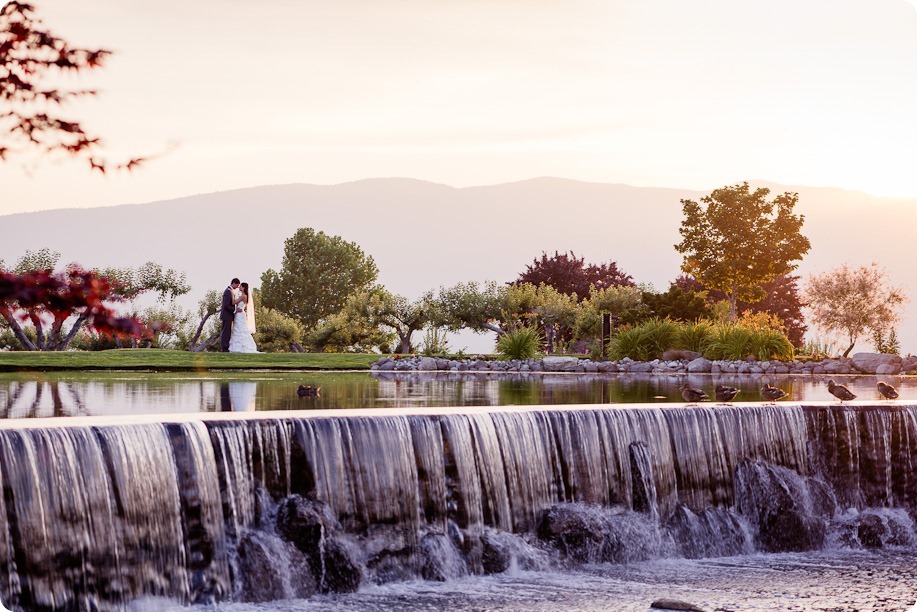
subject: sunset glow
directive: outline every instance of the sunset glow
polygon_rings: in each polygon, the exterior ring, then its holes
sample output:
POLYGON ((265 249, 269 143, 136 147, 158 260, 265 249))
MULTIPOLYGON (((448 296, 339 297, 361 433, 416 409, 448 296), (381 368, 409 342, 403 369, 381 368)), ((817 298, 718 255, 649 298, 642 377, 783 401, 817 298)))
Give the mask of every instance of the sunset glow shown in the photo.
POLYGON ((105 137, 112 154, 154 153, 179 146, 135 175, 101 180, 68 163, 43 163, 26 176, 16 163, 0 166, 6 193, 1 212, 146 201, 245 186, 299 182, 327 184, 378 176, 406 176, 461 186, 496 183, 546 175, 592 181, 702 189, 747 178, 797 185, 835 186, 883 195, 917 197, 909 152, 917 138, 917 9, 902 0, 743 4, 721 2, 487 3, 430 4, 417 1, 258 4, 260 25, 254 25, 247 5, 237 2, 158 3, 155 11, 93 1, 77 3, 54 0, 40 5, 47 24, 77 40, 114 49, 109 66, 91 80, 104 94, 71 107, 105 137))

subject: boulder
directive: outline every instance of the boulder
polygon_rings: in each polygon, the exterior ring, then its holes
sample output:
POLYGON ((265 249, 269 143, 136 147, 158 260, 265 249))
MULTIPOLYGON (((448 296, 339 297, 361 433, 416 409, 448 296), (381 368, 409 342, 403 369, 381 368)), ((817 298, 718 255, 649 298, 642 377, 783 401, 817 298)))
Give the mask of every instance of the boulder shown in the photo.
POLYGON ((857 353, 852 356, 852 365, 857 371, 868 374, 876 374, 879 366, 884 365, 894 365, 898 367, 900 372, 902 360, 900 356, 891 354, 875 353, 857 353))
POLYGON ((293 598, 305 598, 314 595, 317 590, 317 585, 304 555, 291 545, 270 534, 255 531, 246 533, 239 541, 237 553, 239 575, 241 582, 241 600, 248 602, 263 602, 293 598))
POLYGON ((438 369, 437 360, 433 358, 429 357, 422 357, 419 362, 416 369, 423 371, 434 371, 438 369))
POLYGON ((363 569, 359 560, 359 556, 355 549, 342 540, 332 538, 325 541, 322 553, 322 564, 323 572, 318 571, 314 564, 313 569, 319 582, 321 592, 342 593, 349 593, 357 591, 363 578, 363 569))
POLYGON ((898 365, 894 364, 880 364, 876 369, 876 374, 888 376, 889 375, 897 375, 901 369, 898 365))
POLYGON ((690 373, 711 373, 712 362, 704 357, 699 357, 687 363, 687 371, 690 373))
POLYGON ((512 560, 512 554, 505 542, 491 533, 485 532, 481 539, 482 545, 482 566, 485 574, 493 574, 505 572, 510 567, 512 560))
POLYGON ((574 371, 579 364, 579 359, 574 357, 547 356, 542 359, 542 364, 545 371, 553 372, 564 371, 574 371))
POLYGON ((292 543, 301 551, 308 556, 314 556, 320 548, 322 539, 341 528, 328 505, 322 502, 308 500, 298 495, 292 495, 281 502, 278 507, 277 514, 277 531, 284 538, 292 543))

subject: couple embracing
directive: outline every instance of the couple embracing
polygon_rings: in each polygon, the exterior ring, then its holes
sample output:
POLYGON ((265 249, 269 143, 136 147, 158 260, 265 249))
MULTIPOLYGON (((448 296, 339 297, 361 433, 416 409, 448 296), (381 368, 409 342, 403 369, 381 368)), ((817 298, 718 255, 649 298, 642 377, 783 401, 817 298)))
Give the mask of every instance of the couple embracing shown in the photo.
POLYGON ((221 352, 248 353, 255 353, 259 352, 252 336, 255 331, 254 305, 250 295, 248 283, 240 283, 239 278, 233 278, 230 284, 223 292, 220 318, 222 323, 221 342, 221 352))

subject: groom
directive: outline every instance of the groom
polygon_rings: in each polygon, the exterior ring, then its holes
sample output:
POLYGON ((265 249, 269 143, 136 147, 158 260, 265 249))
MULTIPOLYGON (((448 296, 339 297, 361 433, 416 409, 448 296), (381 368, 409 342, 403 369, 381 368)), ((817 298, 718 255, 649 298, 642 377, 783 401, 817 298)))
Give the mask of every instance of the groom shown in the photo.
POLYGON ((233 297, 234 291, 240 286, 240 280, 237 278, 233 278, 230 284, 224 291, 222 298, 222 304, 220 314, 220 319, 222 323, 221 338, 221 352, 228 352, 229 348, 232 331, 232 327, 235 311, 235 306, 233 302, 233 297))

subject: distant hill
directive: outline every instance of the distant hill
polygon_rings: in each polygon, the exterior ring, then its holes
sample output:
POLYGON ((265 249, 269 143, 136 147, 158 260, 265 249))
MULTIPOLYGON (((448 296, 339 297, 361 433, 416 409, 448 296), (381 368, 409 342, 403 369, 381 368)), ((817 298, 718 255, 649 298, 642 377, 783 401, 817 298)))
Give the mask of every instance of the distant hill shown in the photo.
MULTIPOLYGON (((371 179, 336 185, 299 184, 256 187, 149 203, 85 209, 68 209, 0 216, 0 258, 13 263, 23 251, 48 246, 61 252, 63 261, 77 261, 87 266, 138 265, 150 259, 186 271, 196 299, 207 289, 221 289, 233 275, 259 286, 261 272, 280 265, 284 240, 300 227, 312 227, 354 241, 377 260, 381 282, 392 291, 414 297, 429 288, 470 280, 512 281, 541 251, 570 250, 592 262, 613 260, 636 280, 664 289, 679 272, 680 258, 674 249, 681 219, 680 198, 703 196, 696 191, 581 182, 555 178, 539 178, 519 182, 462 189, 410 179, 371 179)), ((800 269, 802 275, 847 261, 857 264, 878 261, 887 267, 896 282, 917 290, 917 266, 910 265, 910 228, 917 227, 917 200, 884 198, 832 188, 790 187, 760 182, 776 192, 799 191, 799 211, 806 216, 804 230, 813 247, 800 269)), ((904 350, 917 351, 917 321, 910 315, 900 331, 904 350)), ((856 350, 872 350, 863 342, 856 350)))

